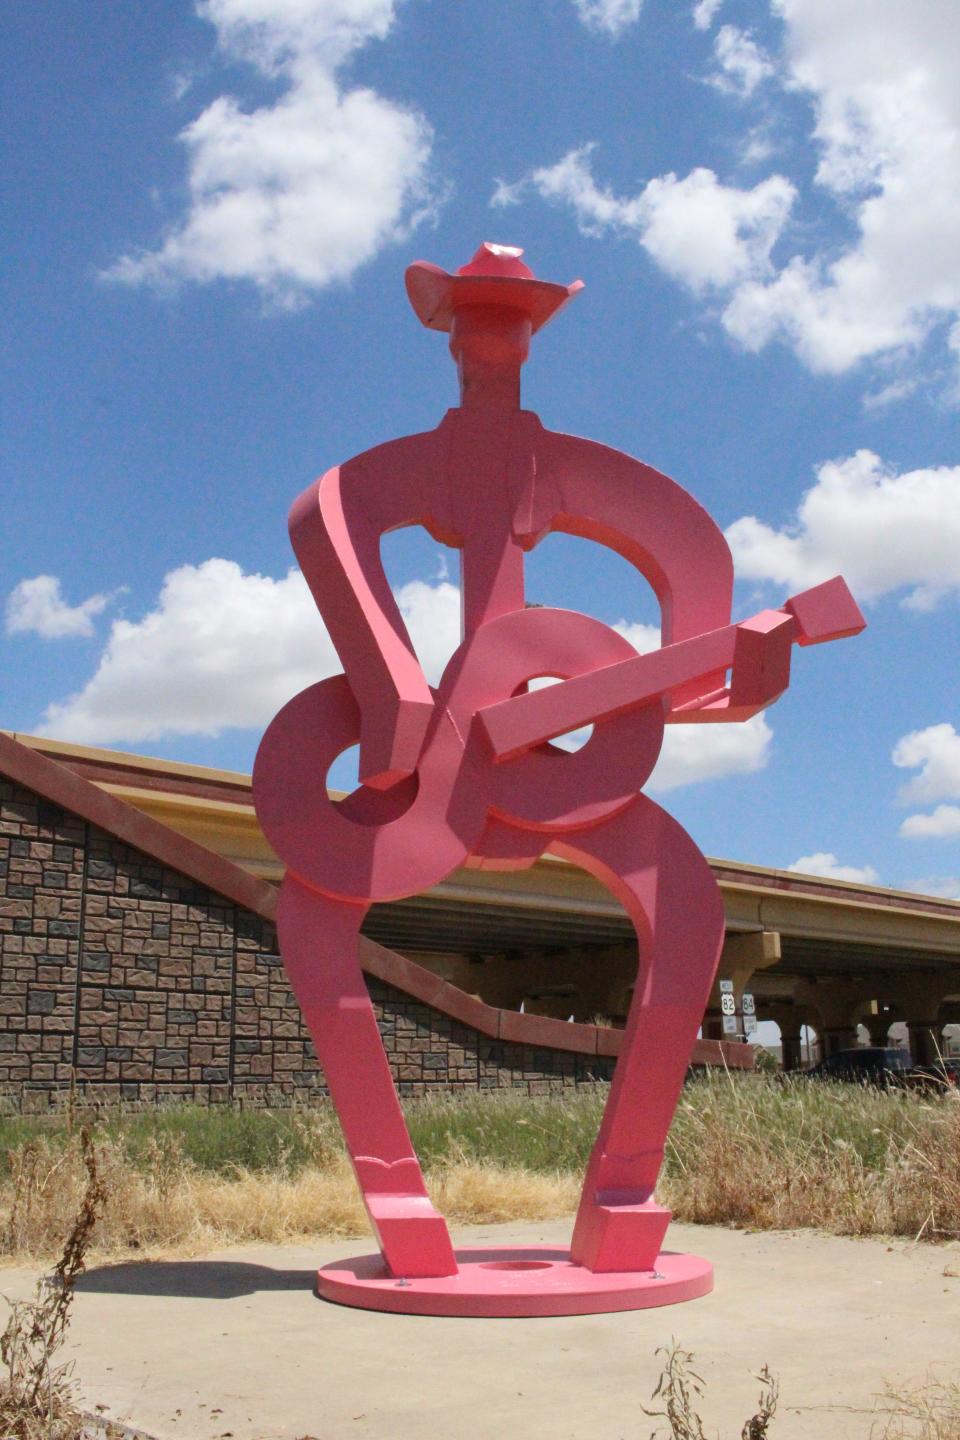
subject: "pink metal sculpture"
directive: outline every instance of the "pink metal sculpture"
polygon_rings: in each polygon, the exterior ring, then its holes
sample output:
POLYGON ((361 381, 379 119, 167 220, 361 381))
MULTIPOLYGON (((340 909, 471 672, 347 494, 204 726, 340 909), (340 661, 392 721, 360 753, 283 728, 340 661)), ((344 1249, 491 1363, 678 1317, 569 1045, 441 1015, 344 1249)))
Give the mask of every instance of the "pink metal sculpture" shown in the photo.
POLYGON ((435 430, 380 445, 326 474, 295 501, 289 518, 294 549, 347 673, 310 686, 281 710, 264 735, 254 773, 254 796, 262 828, 287 866, 277 917, 282 957, 327 1079, 382 1254, 320 1270, 319 1293, 346 1304, 417 1313, 495 1315, 567 1314, 657 1305, 705 1294, 713 1285, 710 1262, 661 1250, 670 1214, 652 1199, 669 1126, 713 981, 725 932, 722 904, 711 870, 691 839, 667 813, 639 792, 658 758, 665 723, 741 721, 774 702, 788 685, 791 648, 856 634, 865 622, 840 577, 737 625, 730 624, 733 565, 723 534, 699 504, 666 475, 603 445, 546 430, 519 402, 520 374, 533 335, 581 288, 539 282, 514 248, 487 244, 455 275, 418 261, 405 276, 411 304, 425 326, 448 332, 462 397, 435 430), (370 903, 416 894, 464 864, 506 869, 527 866, 549 851, 592 872, 623 903, 638 933, 640 967, 621 1052, 585 1180, 570 1250, 454 1251, 445 1221, 431 1204, 400 1108, 359 962, 359 930, 370 903), (663 647, 642 657, 609 627, 573 611, 524 607, 524 555, 552 530, 585 537, 620 552, 650 582, 661 604, 663 647), (434 692, 425 679, 380 563, 381 535, 412 524, 462 552, 463 640, 434 692), (359 741, 361 788, 337 804, 325 781, 332 761, 359 741), (595 728, 580 750, 570 753, 548 742, 587 723, 595 728), (566 682, 530 691, 528 681, 546 674, 566 682))

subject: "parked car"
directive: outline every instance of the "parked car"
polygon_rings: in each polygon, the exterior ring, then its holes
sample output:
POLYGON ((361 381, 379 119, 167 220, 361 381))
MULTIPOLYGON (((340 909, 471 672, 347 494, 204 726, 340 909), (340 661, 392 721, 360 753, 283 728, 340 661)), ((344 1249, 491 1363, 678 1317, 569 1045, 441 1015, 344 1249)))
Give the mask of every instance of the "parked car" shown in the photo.
POLYGON ((932 1065, 915 1064, 906 1051, 892 1047, 860 1047, 836 1052, 801 1073, 809 1078, 833 1080, 879 1086, 883 1088, 897 1087, 918 1089, 946 1093, 957 1088, 960 1077, 960 1067, 955 1061, 943 1059, 932 1065))

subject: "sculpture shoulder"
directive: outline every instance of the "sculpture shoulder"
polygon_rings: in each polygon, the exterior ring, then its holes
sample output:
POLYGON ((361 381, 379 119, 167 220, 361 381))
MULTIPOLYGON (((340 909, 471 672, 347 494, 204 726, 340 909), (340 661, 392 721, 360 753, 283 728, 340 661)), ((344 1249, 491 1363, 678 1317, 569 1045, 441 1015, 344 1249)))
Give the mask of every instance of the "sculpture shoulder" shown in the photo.
POLYGON ((432 478, 442 470, 448 442, 442 424, 433 430, 396 438, 373 447, 326 471, 298 496, 290 510, 289 527, 296 546, 298 536, 326 526, 335 514, 367 516, 373 526, 389 527, 415 521, 432 498, 432 478))
POLYGON ((395 438, 372 447, 343 462, 336 468, 343 479, 355 477, 359 479, 366 475, 403 472, 412 466, 418 467, 437 458, 445 450, 446 440, 444 421, 438 426, 431 430, 395 438))
POLYGON ((635 481, 646 476, 654 481, 682 489, 678 482, 648 463, 626 452, 596 440, 548 429, 539 426, 538 449, 543 458, 564 472, 574 468, 582 473, 588 468, 597 475, 629 476, 635 481))
POLYGON ((719 529, 700 502, 680 483, 648 463, 602 442, 542 428, 537 448, 538 460, 542 468, 558 486, 594 494, 598 500, 605 496, 609 502, 633 504, 640 501, 665 504, 672 510, 681 510, 697 518, 706 528, 719 529))

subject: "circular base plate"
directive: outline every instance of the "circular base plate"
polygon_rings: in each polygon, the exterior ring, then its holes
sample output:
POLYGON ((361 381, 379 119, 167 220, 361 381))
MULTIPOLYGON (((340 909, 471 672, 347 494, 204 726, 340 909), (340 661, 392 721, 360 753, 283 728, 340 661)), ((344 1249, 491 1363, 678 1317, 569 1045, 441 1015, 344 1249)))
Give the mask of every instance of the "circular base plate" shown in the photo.
POLYGON ((480 1247, 456 1251, 458 1273, 447 1277, 404 1279, 390 1275, 379 1253, 337 1262, 318 1270, 317 1292, 322 1298, 348 1306, 399 1313, 445 1316, 512 1317, 557 1316, 631 1310, 683 1302, 709 1293, 713 1287, 713 1270, 709 1260, 667 1251, 660 1253, 653 1271, 595 1273, 571 1261, 568 1250, 547 1246, 522 1248, 480 1247))

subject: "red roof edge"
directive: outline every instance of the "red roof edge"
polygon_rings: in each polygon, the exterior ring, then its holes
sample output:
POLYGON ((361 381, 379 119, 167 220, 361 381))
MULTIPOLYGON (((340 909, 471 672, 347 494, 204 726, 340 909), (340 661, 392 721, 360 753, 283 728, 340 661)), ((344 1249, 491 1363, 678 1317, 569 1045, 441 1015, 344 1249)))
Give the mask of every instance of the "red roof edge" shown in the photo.
POLYGON ((0 772, 154 858, 269 920, 275 917, 277 891, 271 884, 252 876, 238 866, 166 826, 105 791, 62 764, 0 732, 0 772))

